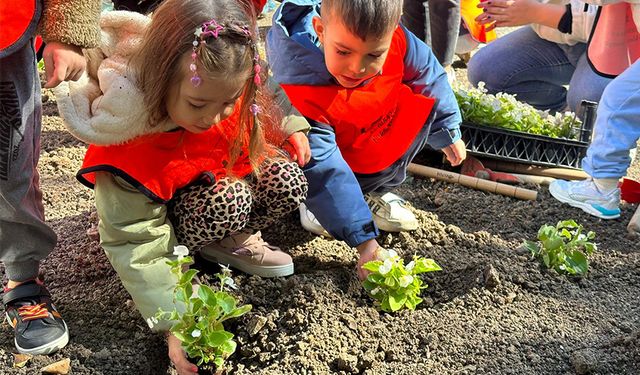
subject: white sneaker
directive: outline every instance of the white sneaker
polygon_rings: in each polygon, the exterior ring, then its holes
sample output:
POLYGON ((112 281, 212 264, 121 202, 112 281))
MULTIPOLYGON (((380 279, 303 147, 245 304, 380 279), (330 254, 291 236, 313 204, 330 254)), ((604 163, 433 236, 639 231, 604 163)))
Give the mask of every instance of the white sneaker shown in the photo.
POLYGON ((581 209, 590 214, 603 219, 614 219, 620 217, 619 201, 620 203, 620 188, 613 189, 605 194, 599 190, 592 179, 588 179, 581 181, 574 181, 556 180, 551 183, 549 187, 549 191, 553 197, 562 202, 581 209))
POLYGON ((331 234, 325 230, 322 226, 318 221, 313 213, 308 209, 304 203, 301 203, 299 207, 300 219, 301 224, 304 229, 312 233, 323 236, 328 238, 332 238, 331 234))
POLYGON ((381 195, 373 193, 365 194, 365 199, 369 205, 375 222, 379 229, 389 232, 397 232, 414 230, 418 228, 418 222, 414 214, 407 208, 406 201, 402 198, 390 192, 381 195))

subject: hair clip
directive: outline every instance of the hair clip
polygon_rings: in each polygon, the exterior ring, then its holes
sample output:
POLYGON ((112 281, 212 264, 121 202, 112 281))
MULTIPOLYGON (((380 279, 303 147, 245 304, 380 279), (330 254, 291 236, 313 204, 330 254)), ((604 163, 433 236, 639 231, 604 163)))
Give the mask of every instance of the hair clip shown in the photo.
MULTIPOLYGON (((254 81, 256 85, 261 85, 261 79, 260 75, 261 71, 260 58, 259 54, 256 52, 254 56, 254 81)), ((254 49, 255 51, 255 47, 254 45, 254 49)))
POLYGON ((192 73, 191 82, 194 87, 198 87, 203 81, 197 72, 197 57, 198 47, 203 44, 206 44, 206 36, 212 36, 218 39, 220 32, 225 28, 215 20, 213 19, 202 24, 201 26, 197 27, 194 33, 195 37, 192 50, 191 57, 192 61, 189 68, 192 73))

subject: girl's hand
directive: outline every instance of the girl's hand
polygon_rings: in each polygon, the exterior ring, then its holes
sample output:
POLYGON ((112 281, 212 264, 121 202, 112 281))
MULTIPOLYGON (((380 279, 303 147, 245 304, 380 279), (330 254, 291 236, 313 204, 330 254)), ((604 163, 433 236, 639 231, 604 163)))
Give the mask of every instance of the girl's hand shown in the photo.
POLYGON ((481 2, 478 6, 485 11, 474 20, 481 25, 491 24, 486 29, 488 32, 496 27, 509 26, 518 26, 535 23, 535 15, 540 4, 534 0, 489 0, 481 2))
POLYGON ((63 81, 67 81, 71 80, 76 81, 79 79, 86 68, 86 60, 82 53, 81 48, 76 46, 57 42, 48 42, 44 48, 43 57, 45 68, 45 72, 47 81, 44 87, 49 88, 55 87, 63 81))
POLYGON ((308 163, 311 157, 311 152, 308 140, 305 134, 301 132, 295 132, 287 138, 283 146, 283 147, 290 155, 293 161, 296 161, 301 168, 308 163))
POLYGON ((356 269, 358 277, 360 281, 364 281, 371 272, 361 267, 365 264, 370 261, 374 261, 378 259, 377 255, 377 251, 380 247, 376 240, 372 239, 364 242, 363 244, 357 246, 356 248, 359 254, 359 257, 356 265, 356 269))
POLYGON ((461 164, 465 160, 466 156, 466 146, 463 140, 459 138, 459 140, 448 146, 442 149, 447 159, 451 164, 453 166, 457 166, 461 164))
POLYGON ((168 334, 167 336, 168 354, 171 361, 174 365, 179 375, 192 375, 198 373, 198 367, 187 360, 186 354, 182 348, 180 340, 172 334, 168 334))

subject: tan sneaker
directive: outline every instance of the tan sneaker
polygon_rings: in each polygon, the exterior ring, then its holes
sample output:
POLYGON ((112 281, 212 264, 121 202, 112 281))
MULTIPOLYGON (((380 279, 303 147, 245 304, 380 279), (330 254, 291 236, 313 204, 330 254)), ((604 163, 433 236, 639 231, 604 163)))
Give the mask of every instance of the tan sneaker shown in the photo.
POLYGON ((294 266, 291 256, 279 249, 278 247, 270 245, 262 239, 260 231, 253 234, 246 232, 240 232, 227 237, 220 241, 208 245, 201 249, 200 254, 205 260, 231 266, 246 273, 267 278, 274 277, 288 276, 294 274, 294 266))
POLYGON ((389 192, 382 195, 375 193, 366 194, 365 198, 371 210, 375 224, 382 230, 388 232, 395 232, 408 231, 417 229, 419 224, 414 214, 407 208, 406 201, 397 195, 389 192))

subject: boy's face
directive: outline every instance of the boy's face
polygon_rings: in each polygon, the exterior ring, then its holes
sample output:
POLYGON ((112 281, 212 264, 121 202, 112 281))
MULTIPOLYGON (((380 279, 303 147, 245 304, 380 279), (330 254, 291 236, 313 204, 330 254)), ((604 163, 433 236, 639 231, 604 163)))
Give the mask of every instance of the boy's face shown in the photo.
POLYGON ((332 14, 325 18, 313 17, 313 27, 320 40, 324 54, 326 66, 329 72, 337 81, 340 85, 346 88, 354 88, 376 75, 380 72, 387 56, 394 33, 393 29, 380 39, 369 37, 364 41, 349 30, 339 16, 332 14))

